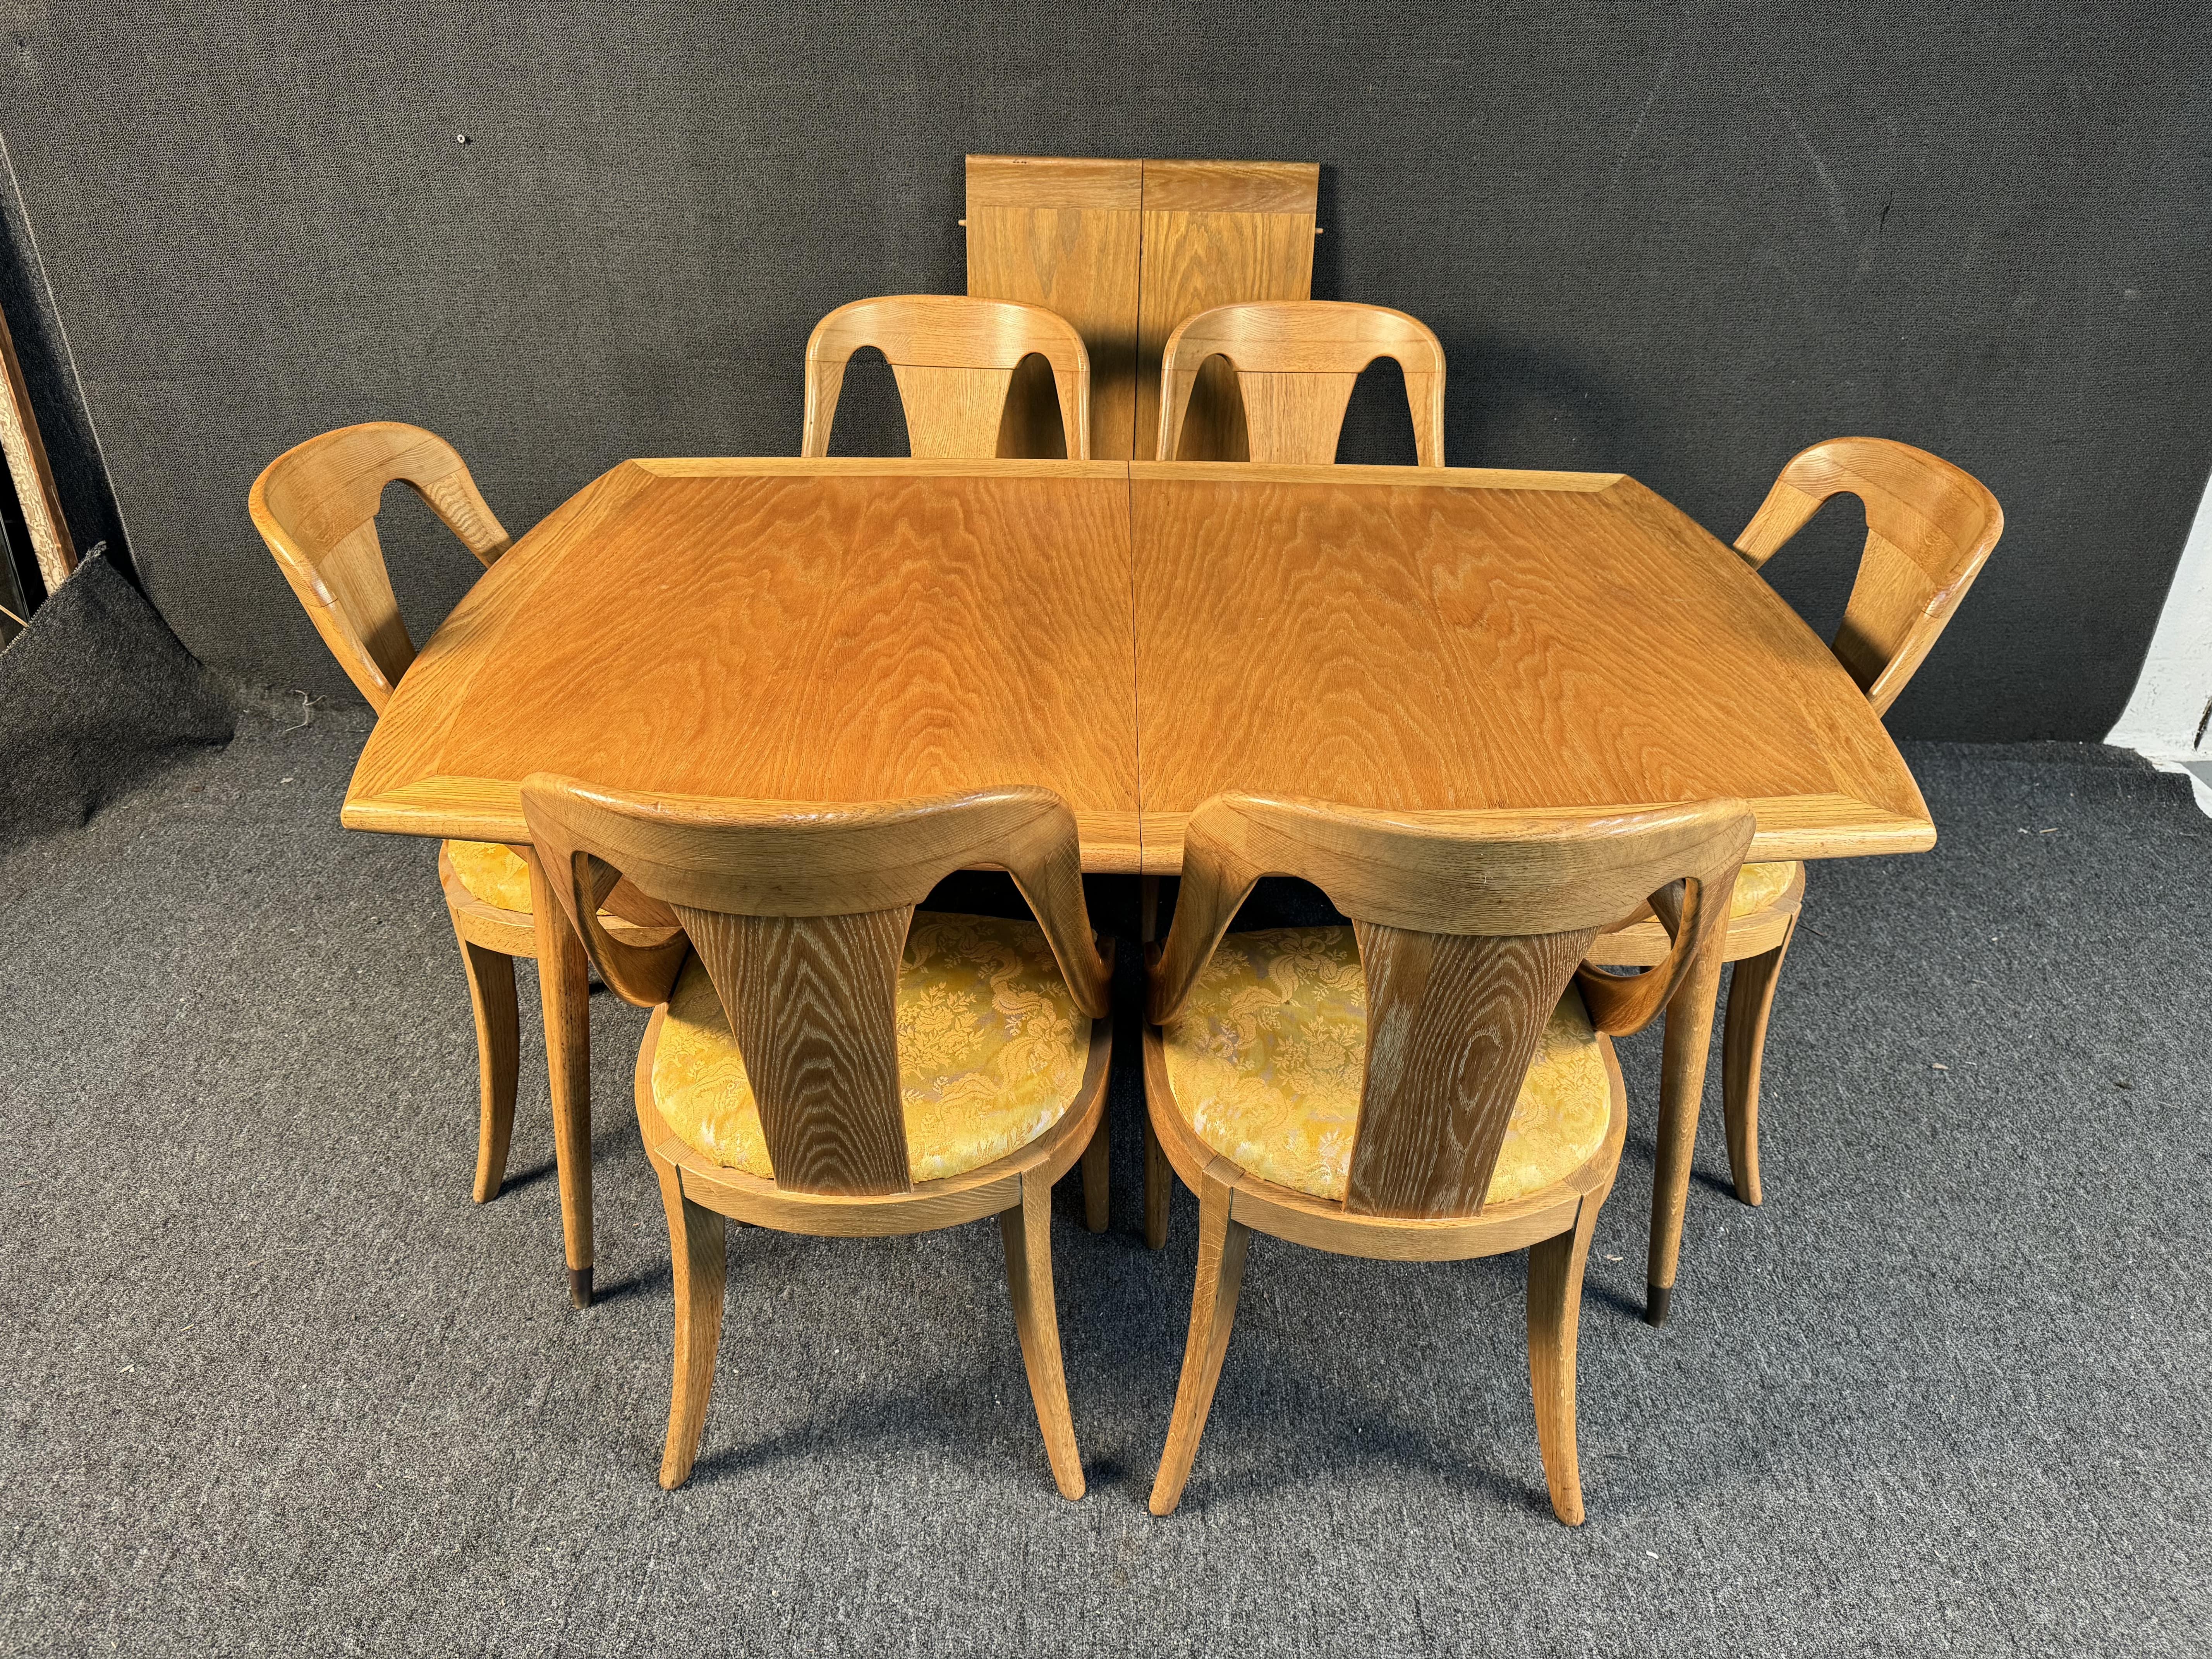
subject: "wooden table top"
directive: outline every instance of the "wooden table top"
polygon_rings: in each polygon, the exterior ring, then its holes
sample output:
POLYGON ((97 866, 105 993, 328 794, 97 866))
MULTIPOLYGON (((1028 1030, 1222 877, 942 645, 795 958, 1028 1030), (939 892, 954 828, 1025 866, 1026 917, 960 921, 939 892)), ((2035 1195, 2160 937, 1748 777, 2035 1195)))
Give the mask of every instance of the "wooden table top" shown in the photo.
POLYGON ((1595 807, 1743 794, 1759 812, 1758 859, 1921 851, 1936 836, 1914 781, 1863 696, 1824 646, 1739 556, 1659 496, 1621 475, 1199 464, 768 459, 627 461, 586 488, 516 544, 456 608, 405 674, 358 763, 342 816, 351 828, 520 842, 520 780, 541 769, 622 787, 769 799, 872 799, 1016 781, 1047 785, 1070 800, 1091 871, 1176 871, 1186 815, 1216 789, 1239 787, 1387 807, 1595 807))

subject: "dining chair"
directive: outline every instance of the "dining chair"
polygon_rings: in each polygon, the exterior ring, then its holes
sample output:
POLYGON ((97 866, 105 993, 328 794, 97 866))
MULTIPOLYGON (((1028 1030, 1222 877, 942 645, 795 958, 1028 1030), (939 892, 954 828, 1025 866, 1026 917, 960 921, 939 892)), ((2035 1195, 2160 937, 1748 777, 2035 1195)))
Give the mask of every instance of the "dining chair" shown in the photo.
POLYGON ((915 458, 992 459, 1024 447, 1009 419, 1008 398, 1017 370, 1031 356, 1048 363, 1057 392, 1066 458, 1078 460, 1090 458, 1090 368, 1083 340, 1071 324, 1040 305, 952 295, 911 295, 862 299, 838 307, 817 323, 806 346, 802 457, 825 457, 846 368, 854 351, 867 346, 879 349, 892 367, 908 427, 910 452, 915 458))
MULTIPOLYGON (((1868 529, 1855 582, 1831 648, 1878 714, 1886 714, 1942 634, 2002 533, 2002 513, 1992 493, 1972 475, 1941 458, 1894 441, 1851 436, 1814 444, 1790 460, 1735 546, 1748 564, 1759 569, 1834 495, 1850 493, 1862 502, 1868 529)), ((1726 1135, 1735 1190, 1743 1203, 1760 1204, 1758 1119, 1763 1052, 1778 975, 1799 919, 1805 886, 1805 866, 1794 860, 1746 865, 1736 884, 1723 960, 1733 963, 1723 1040, 1723 1089, 1726 1135)), ((1662 1128, 1649 1268, 1647 1319, 1664 1322, 1675 1279, 1698 1105, 1692 1101, 1684 1121, 1662 1128)), ((1645 908, 1599 935, 1589 959, 1601 965, 1634 966, 1656 962, 1668 948, 1667 936, 1645 908)))
MULTIPOLYGON (((1384 1260, 1456 1260, 1528 1249, 1527 1336, 1539 1443, 1554 1513, 1570 1525, 1584 1517, 1575 1442, 1576 1346, 1582 1282, 1593 1228, 1617 1172, 1626 1122, 1623 1084, 1609 1038, 1642 1029, 1720 945, 1735 874, 1754 826, 1739 799, 1603 814, 1385 811, 1226 793, 1203 803, 1188 823, 1180 890, 1165 944, 1148 963, 1146 1210, 1150 1224, 1161 1158, 1199 1198, 1198 1268, 1180 1384, 1149 1507, 1164 1516, 1178 1504, 1220 1376, 1251 1231, 1338 1254, 1384 1260), (1352 925, 1227 933, 1257 881, 1289 875, 1320 887, 1352 925), (1600 928, 1656 894, 1672 939, 1662 961, 1641 975, 1613 975, 1583 962, 1600 928)), ((1164 1204, 1146 1242, 1165 1242, 1164 1204)))
MULTIPOLYGON (((483 500, 459 454, 439 435, 410 424, 378 421, 336 429, 296 445, 266 466, 249 493, 250 515, 319 634, 374 712, 381 715, 416 651, 398 608, 375 526, 383 490, 395 480, 411 488, 488 569, 507 551, 511 540, 483 500)), ((479 1138, 473 1197, 481 1205, 498 1194, 510 1146, 517 1090, 520 1042, 514 958, 537 958, 542 948, 532 899, 528 848, 448 839, 439 848, 438 876, 460 951, 470 994, 479 1054, 479 1138)), ((612 918, 610 925, 635 938, 663 938, 666 931, 612 918)), ((570 1291, 580 1304, 590 1300, 589 1269, 570 1269, 570 1291)), ((580 997, 572 1009, 548 1012, 580 1028, 588 1012, 580 997)), ((557 1158, 588 1158, 590 1149, 556 1144, 557 1158)), ((615 902, 636 909, 627 893, 615 902)))
POLYGON ((1178 459, 1194 388, 1207 362, 1219 356, 1232 364, 1242 401, 1248 457, 1252 462, 1333 465, 1350 396, 1360 373, 1378 357, 1394 358, 1403 372, 1420 465, 1443 465, 1444 355, 1436 335, 1416 318, 1387 307, 1344 301, 1271 301, 1221 306, 1189 317, 1175 330, 1164 350, 1158 454, 1164 460, 1178 459))
POLYGON ((673 1385, 659 1484, 673 1490, 691 1473, 712 1387, 724 1298, 725 1217, 805 1236, 878 1237, 921 1232, 998 1216, 1017 1330, 1051 1470, 1065 1498, 1085 1492, 1061 1361, 1050 1252, 1051 1186, 1080 1158, 1088 1227, 1107 1223, 1108 967, 1089 928, 1074 818, 1059 795, 1028 787, 860 805, 805 805, 626 793, 539 773, 524 781, 523 808, 542 866, 608 985, 629 1003, 654 1009, 635 1066, 635 1111, 667 1214, 676 1304, 673 1385), (915 911, 936 884, 956 869, 1003 867, 1030 908, 1034 922, 915 911), (598 914, 618 876, 670 908, 683 932, 651 947, 623 943, 598 914))

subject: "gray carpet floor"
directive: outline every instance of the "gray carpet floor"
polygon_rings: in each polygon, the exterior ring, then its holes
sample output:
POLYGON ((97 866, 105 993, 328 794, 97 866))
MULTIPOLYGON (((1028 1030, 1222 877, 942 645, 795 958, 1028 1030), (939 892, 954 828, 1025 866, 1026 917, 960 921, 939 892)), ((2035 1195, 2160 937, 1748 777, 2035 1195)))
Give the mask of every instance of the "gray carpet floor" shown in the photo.
POLYGON ((336 811, 366 726, 324 713, 295 731, 262 717, 65 831, 0 850, 0 1648, 10 1652, 986 1653, 2163 1654, 2205 1650, 2212 1622, 2211 1158, 2212 830, 2184 783, 2097 749, 1911 749, 1944 838, 1931 855, 1818 866, 1769 1047, 1763 1209, 1729 1196, 1714 1070, 1673 1322, 1640 1323, 1657 1035, 1625 1043, 1633 1115, 1621 1181, 1599 1224, 1583 1321, 1579 1419, 1589 1523, 1564 1528, 1547 1507, 1524 1366, 1521 1261, 1406 1267, 1334 1259, 1258 1238, 1218 1401, 1182 1511, 1155 1521, 1143 1504, 1172 1401, 1194 1264, 1194 1203, 1181 1194, 1167 1251, 1141 1248, 1135 1079, 1116 1075, 1115 1226, 1089 1236, 1066 1182, 1054 1241, 1068 1376, 1091 1490, 1074 1505, 1054 1493, 1027 1396, 993 1226, 878 1243, 734 1232, 721 1366, 697 1477, 675 1495, 656 1488, 672 1321, 665 1225, 628 1102, 641 1014, 594 995, 599 1305, 567 1305, 533 981, 525 969, 525 1087, 507 1191, 473 1206, 474 1053, 462 978, 424 844, 341 831, 336 811))

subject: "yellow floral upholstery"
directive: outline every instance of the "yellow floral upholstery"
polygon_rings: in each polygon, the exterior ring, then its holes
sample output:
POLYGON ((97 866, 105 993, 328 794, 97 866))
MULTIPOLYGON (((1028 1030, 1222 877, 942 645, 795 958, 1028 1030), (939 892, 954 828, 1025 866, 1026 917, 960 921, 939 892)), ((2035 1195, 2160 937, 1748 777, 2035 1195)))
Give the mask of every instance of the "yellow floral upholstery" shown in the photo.
MULTIPOLYGON (((1366 988, 1352 928, 1337 926, 1224 935, 1178 1018, 1163 1029, 1166 1067, 1176 1103, 1206 1145, 1255 1176, 1326 1200, 1343 1199, 1358 1118, 1366 1043, 1366 988)), ((1508 1127, 1486 1202, 1502 1202, 1540 1189, 1572 1172, 1601 1146, 1610 1119, 1611 1085, 1601 1053, 1579 994, 1571 985, 1550 1019, 1508 1127)))
MULTIPOLYGON (((1042 931, 1032 922, 923 912, 914 918, 902 957, 897 983, 896 1039, 911 1179, 917 1182, 954 1176, 1006 1156, 1033 1141, 1060 1121, 1073 1101, 1088 1062, 1091 1022, 1079 1011, 1042 931)), ((669 1130, 715 1164, 767 1178, 774 1174, 750 1083, 712 981, 696 956, 680 975, 660 1030, 652 1076, 654 1102, 669 1130)))
POLYGON ((1738 917, 1762 909, 1778 901, 1794 878, 1800 866, 1795 861, 1741 866, 1731 905, 1731 917, 1738 917))
POLYGON ((506 845, 452 839, 444 844, 453 871, 465 889, 477 898, 496 908, 528 914, 532 909, 529 870, 525 861, 506 845))

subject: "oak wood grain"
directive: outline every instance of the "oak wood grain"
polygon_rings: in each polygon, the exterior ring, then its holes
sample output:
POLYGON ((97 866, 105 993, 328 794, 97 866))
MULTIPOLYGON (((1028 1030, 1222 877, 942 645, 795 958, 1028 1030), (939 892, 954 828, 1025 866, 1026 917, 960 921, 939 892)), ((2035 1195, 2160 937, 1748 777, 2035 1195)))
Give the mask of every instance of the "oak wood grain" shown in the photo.
POLYGON ((902 398, 912 454, 918 458, 981 459, 1002 455, 1087 459, 1090 453, 1090 370, 1084 343, 1073 326, 1048 308, 1011 301, 930 295, 865 298, 838 307, 817 324, 806 347, 801 456, 825 458, 845 370, 855 350, 878 349, 890 365, 902 398), (1018 370, 1034 357, 1054 387, 1057 420, 1048 428, 1009 410, 1007 399, 1018 370))
MULTIPOLYGON (((1131 458, 1135 428, 1143 163, 1132 161, 969 155, 966 161, 966 236, 969 295, 1040 304, 1067 319, 1086 344, 1091 372, 1089 454, 1105 460, 1131 458)), ((1018 376, 1008 396, 1006 442, 1025 454, 1041 452, 1053 391, 1042 375, 1018 376)))
POLYGON ((578 1307, 591 1305, 595 1255, 590 1104, 589 985, 586 951, 572 922, 566 917, 539 859, 533 854, 525 858, 530 872, 540 993, 554 1128, 556 1170, 570 1297, 578 1307))
POLYGON ((1058 1329, 1050 1244, 1051 1182, 1034 1170, 1021 1177, 1021 1202, 1000 1212, 1000 1219, 1010 1297, 1033 1402, 1054 1481, 1062 1498, 1075 1501, 1085 1495, 1085 1483, 1073 1421, 1058 1329))
POLYGON ((1345 1202, 1347 1212, 1399 1216, 1459 1216, 1481 1210, 1506 1129, 1552 1009, 1581 959, 1589 929, 1501 939, 1410 931, 1373 922, 1356 925, 1370 1011, 1362 1103, 1345 1202))
POLYGON ((1200 1201, 1197 1268, 1185 1352, 1169 1431, 1147 1505, 1154 1516, 1171 1515, 1181 1501, 1216 1390, 1233 1325, 1251 1230, 1234 1217, 1231 1206, 1235 1167, 1219 1159, 1200 1177, 1197 1188, 1200 1201))
POLYGON ((1597 1215, 1610 1184, 1583 1199, 1575 1226, 1529 1249, 1527 1273, 1527 1334, 1532 1393, 1540 1448, 1554 1514, 1565 1525, 1580 1525, 1586 1517, 1580 1481, 1576 1425, 1577 1358, 1579 1314, 1585 1266, 1597 1215))
POLYGON ((975 862, 1006 868, 1031 903, 1083 1012, 1103 1015, 1110 973, 1087 923, 1073 817, 1054 796, 1033 787, 860 806, 725 801, 615 791, 539 774, 525 781, 522 800, 532 835, 533 896, 552 924, 580 930, 610 987, 630 1001, 657 1005, 640 1053, 634 1090, 641 1136, 664 1190, 678 1293, 676 1354, 661 1485, 678 1486, 690 1474, 706 1413, 721 1299, 721 1218, 727 1214, 793 1231, 869 1237, 926 1231, 998 1212, 1005 1243, 1010 1297, 1048 1458, 1062 1495, 1079 1498, 1085 1488, 1060 1350, 1050 1254, 1051 1185, 1101 1139, 1110 1028, 1095 1018, 1083 1079, 1057 1121, 1016 1152, 950 1180, 913 1182, 901 1092, 896 1007, 898 966, 915 904, 949 869, 975 862), (624 946, 600 921, 600 905, 621 880, 675 920, 710 977, 751 1088, 773 1173, 764 1179, 712 1165, 672 1134, 659 1109, 653 1066, 682 951, 624 946))
MULTIPOLYGON (((1856 581, 1831 649, 1877 716, 1886 712, 1930 651, 2002 533, 2002 513, 1981 482, 1946 460, 1893 441, 1845 437, 1818 443, 1793 458, 1735 544, 1748 565, 1760 568, 1834 494, 1858 496, 1869 526, 1856 581)), ((1753 1205, 1761 1202, 1757 1131, 1764 1047, 1779 969, 1798 918, 1805 874, 1799 864, 1784 891, 1760 909, 1732 920, 1723 959, 1735 963, 1723 1042, 1723 1113, 1737 1196, 1753 1205)), ((1646 1317, 1656 1322, 1666 1317, 1675 1281, 1712 1007, 1707 992, 1702 1003, 1682 1012, 1688 1027, 1678 1037, 1670 1010, 1650 1255, 1646 1317)), ((1832 702, 1808 706, 1821 738, 1838 753, 1876 758, 1863 721, 1851 720, 1832 702)), ((1652 926, 1632 918, 1601 936, 1591 955, 1598 962, 1644 962, 1658 945, 1652 926)))
POLYGON ((690 1474, 704 1424, 721 1313, 723 1217, 795 1234, 854 1237, 889 1237, 934 1230, 998 1215, 1007 1251, 1009 1289, 1037 1416, 1057 1486, 1070 1498, 1082 1496, 1083 1482, 1058 1340, 1049 1249, 1050 1189, 1102 1136, 1111 1046, 1109 1022, 1093 1022, 1085 1069, 1068 1110, 1046 1133, 1007 1157, 953 1177, 917 1183, 894 1193, 814 1194, 711 1164, 670 1132, 659 1112, 653 1081, 657 1049, 668 1011, 656 1007, 638 1054, 633 1092, 641 1138, 664 1194, 675 1269, 677 1316, 674 1371, 661 1485, 678 1486, 690 1474))
POLYGON ((1879 714, 1887 711, 1930 651, 2002 534, 2003 517, 1996 499, 1979 480, 1943 459, 1893 441, 1851 436, 1812 445, 1790 461, 1735 545, 1753 568, 1762 567, 1830 497, 1843 492, 1859 497, 1869 528, 1858 573, 1832 648, 1879 714))
POLYGON ((1131 483, 1146 871, 1179 869, 1182 816, 1222 788, 1329 797, 1358 807, 1431 810, 1622 807, 1728 795, 1749 799, 1761 820, 1753 858, 1918 850, 1934 842, 1925 804, 1881 724, 1832 655, 1764 583, 1745 582, 1739 556, 1633 479, 1598 474, 1556 488, 1541 474, 1489 474, 1468 469, 1223 466, 1138 463, 1131 483))
MULTIPOLYGON (((1222 1365, 1248 1227, 1340 1253, 1380 1257, 1475 1255, 1529 1248, 1528 1340, 1540 1443, 1555 1513, 1570 1525, 1583 1519, 1573 1422, 1576 1338, 1583 1265, 1595 1217, 1617 1172, 1626 1123, 1625 1095, 1610 1041, 1668 1011, 1667 1066, 1676 1089, 1690 1079, 1699 997, 1707 1015, 1737 871, 1755 826, 1743 801, 1722 799, 1637 814, 1554 815, 1382 812, 1309 801, 1222 794, 1192 815, 1177 905, 1166 944, 1148 964, 1149 1019, 1144 1055, 1151 1141, 1200 1197, 1199 1267, 1182 1381, 1151 1503, 1157 1515, 1178 1503, 1222 1365), (1177 1014, 1231 917, 1263 875, 1311 881, 1353 922, 1364 977, 1367 1042, 1345 1197, 1334 1204, 1266 1181, 1204 1145, 1194 1127, 1209 1102, 1177 1097, 1158 1028, 1177 1014), (1589 1012, 1607 1071, 1610 1109, 1603 1145, 1570 1175, 1490 1210, 1486 1200, 1498 1155, 1546 1023, 1571 978, 1589 1012), (1675 943, 1662 964, 1626 980, 1578 966, 1595 932, 1638 890, 1675 943)), ((1147 1242, 1157 1248, 1165 1228, 1154 1228, 1148 1168, 1147 1242)))
MULTIPOLYGON (((1307 300, 1310 295, 1319 166, 1311 163, 1148 161, 1144 163, 1142 271, 1136 358, 1135 453, 1139 459, 1163 459, 1158 447, 1163 354, 1167 340, 1188 317, 1239 301, 1307 300)), ((1191 395, 1183 420, 1199 454, 1223 459, 1243 459, 1241 406, 1227 374, 1217 373, 1209 385, 1204 376, 1191 395)))
POLYGON ((326 432, 294 447, 266 466, 249 493, 249 514, 321 637, 374 710, 381 713, 416 653, 397 605, 374 526, 382 492, 393 481, 408 483, 484 565, 495 563, 509 546, 509 538, 483 501, 459 455, 435 434, 399 422, 374 422, 326 432))
POLYGON ((760 800, 876 800, 1034 780, 1052 787, 1074 811, 1094 868, 1135 867, 1138 804, 1126 467, 1091 463, 875 460, 624 464, 531 534, 471 592, 425 647, 362 755, 344 816, 352 826, 526 840, 518 788, 530 772, 555 771, 620 787, 760 800))
POLYGON ((656 1166, 670 1237, 675 1309, 674 1353, 671 1407, 658 1483, 671 1491, 686 1482, 696 1462, 714 1380, 724 1306, 726 1266, 726 1223, 722 1213, 696 1202, 684 1193, 679 1175, 672 1167, 656 1166))
POLYGON ((733 916, 679 904, 674 907, 727 1012, 733 1042, 744 1058, 777 1184, 801 1192, 856 1194, 902 1192, 910 1184, 896 1039, 896 971, 912 908, 824 916, 733 916))
POLYGON ((979 865, 1007 868, 1055 953, 1079 1010, 1096 1018, 1105 1015, 1109 972, 1088 926, 1073 818, 1048 792, 1024 788, 861 805, 731 801, 616 791, 538 773, 522 789, 537 869, 560 873, 548 903, 581 935, 608 986, 630 1002, 653 1006, 668 996, 684 955, 679 945, 629 947, 614 938, 598 912, 618 876, 674 917, 711 979, 750 1079, 778 1188, 859 1199, 906 1192, 910 1165, 899 1087, 896 1010, 898 963, 915 903, 951 870, 979 865))
POLYGON ((1443 465, 1444 355, 1435 334, 1415 318, 1388 307, 1340 301, 1279 301, 1221 306, 1190 317, 1177 327, 1164 347, 1157 457, 1166 459, 1249 459, 1255 462, 1325 465, 1335 460, 1345 412, 1360 373, 1378 358, 1393 357, 1403 372, 1419 465, 1443 465), (1193 445, 1185 445, 1185 416, 1203 369, 1225 361, 1242 407, 1243 455, 1196 453, 1206 440, 1194 431, 1193 445))
POLYGON ((1361 811, 1316 801, 1225 794, 1206 802, 1192 819, 1175 921, 1149 975, 1148 1018, 1162 1025, 1176 1017, 1240 905, 1263 876, 1291 876, 1318 886, 1355 925, 1366 980, 1367 1041, 1360 1115, 1351 1151, 1346 1215, 1444 1216, 1480 1212, 1510 1114, 1544 1024, 1571 976, 1599 1031, 1625 1036, 1651 1022, 1698 975, 1717 971, 1733 885, 1753 823, 1741 801, 1718 800, 1639 813, 1551 817, 1462 812, 1411 814, 1361 811), (1577 968, 1602 920, 1624 909, 1623 894, 1640 891, 1651 900, 1675 942, 1667 959, 1642 975, 1624 978, 1577 968))
MULTIPOLYGON (((1235 1182, 1234 1212, 1255 1230, 1300 1245, 1367 1259, 1388 1261, 1460 1261, 1524 1249, 1573 1225, 1582 1195, 1603 1183, 1618 1162, 1626 1122, 1626 1094, 1612 1043, 1601 1036, 1600 1048, 1608 1068, 1613 1111, 1605 1141, 1582 1168, 1570 1173, 1555 1188, 1486 1207, 1478 1215, 1453 1218, 1405 1218, 1367 1215, 1347 1225, 1342 1202, 1321 1200, 1240 1172, 1235 1182)), ((1200 1175, 1218 1156, 1177 1113, 1152 1114, 1146 1114, 1164 1171, 1159 1207, 1164 1226, 1175 1181, 1197 1191, 1200 1175)), ((1142 1048, 1148 1099, 1166 1098, 1169 1090, 1160 1028, 1147 1024, 1142 1048)), ((1152 1189, 1147 1188, 1147 1213, 1152 1209, 1152 1189)))
POLYGON ((1723 1034, 1723 1113, 1733 1179, 1737 1196, 1747 1205, 1758 1206, 1762 1202, 1758 1153, 1759 1103, 1764 1049, 1776 988, 1798 917, 1790 914, 1778 941, 1768 950, 1738 958, 1732 972, 1723 1034))

